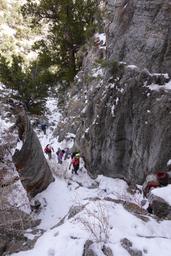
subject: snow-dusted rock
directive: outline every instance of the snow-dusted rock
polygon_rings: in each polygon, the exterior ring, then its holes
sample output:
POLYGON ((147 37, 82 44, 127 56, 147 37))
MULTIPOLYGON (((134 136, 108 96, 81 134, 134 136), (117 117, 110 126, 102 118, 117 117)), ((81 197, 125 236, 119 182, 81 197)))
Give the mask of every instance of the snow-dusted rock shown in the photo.
POLYGON ((66 110, 67 116, 61 127, 63 138, 66 131, 71 131, 76 133, 76 139, 75 143, 76 147, 80 149, 85 161, 88 171, 95 176, 99 174, 103 174, 112 177, 117 177, 125 179, 132 183, 143 183, 147 174, 166 169, 168 160, 170 159, 170 146, 169 142, 171 138, 170 126, 171 120, 170 110, 171 106, 170 95, 170 82, 169 78, 170 66, 170 34, 168 34, 170 27, 170 4, 169 0, 146 1, 142 0, 134 1, 119 1, 109 0, 106 5, 108 13, 108 20, 106 20, 106 50, 104 54, 100 54, 99 50, 92 47, 86 49, 86 53, 84 57, 82 70, 78 73, 75 79, 75 85, 69 95, 65 106, 66 110))
POLYGON ((91 247, 91 245, 94 243, 90 240, 87 240, 84 245, 84 249, 83 254, 82 256, 97 256, 97 255, 93 250, 91 247))
POLYGON ((103 245, 102 250, 104 254, 104 255, 109 256, 113 256, 113 252, 112 252, 111 248, 105 245, 103 245))
POLYGON ((13 157, 14 162, 21 178, 23 184, 29 194, 29 195, 33 196, 45 189, 54 179, 51 172, 43 153, 43 151, 38 138, 32 127, 27 115, 25 111, 21 105, 13 106, 14 112, 16 116, 16 125, 18 129, 19 137, 23 143, 21 149, 16 151, 13 157))
POLYGON ((38 221, 33 219, 30 214, 31 213, 30 204, 26 191, 21 183, 19 175, 12 160, 12 157, 10 145, 6 143, 0 145, 0 242, 0 255, 4 255, 3 253, 8 251, 11 252, 22 249, 25 240, 24 235, 24 230, 31 228, 40 223, 38 221))
POLYGON ((120 241, 121 242, 121 246, 128 252, 130 256, 141 256, 144 254, 139 250, 138 250, 135 248, 133 248, 133 244, 132 243, 129 239, 125 238, 120 241))
POLYGON ((1 210, 5 210, 12 207, 17 208, 27 213, 31 212, 29 200, 26 192, 20 180, 19 174, 18 173, 12 160, 12 156, 10 150, 9 145, 5 145, 3 144, 1 145, 0 146, 0 153, 1 157, 0 164, 0 183, 1 199, 0 208, 1 210))
POLYGON ((113 177, 118 177, 127 179, 130 183, 142 183, 148 173, 153 173, 157 170, 161 170, 167 168, 167 163, 170 158, 170 146, 169 142, 171 138, 170 126, 171 118, 169 110, 171 106, 170 97, 170 91, 166 91, 162 90, 162 84, 160 91, 151 91, 146 85, 153 83, 160 83, 160 76, 153 75, 146 71, 141 71, 124 67, 118 63, 120 71, 118 71, 118 81, 113 77, 113 82, 114 86, 111 87, 108 78, 114 74, 110 71, 103 81, 103 85, 98 90, 94 84, 93 90, 88 99, 86 111, 81 119, 76 138, 76 143, 80 149, 85 159, 86 166, 93 175, 102 174, 113 177))
POLYGON ((171 201, 170 197, 171 189, 171 185, 167 185, 169 186, 153 189, 151 192, 149 198, 149 202, 152 209, 153 213, 154 214, 160 218, 167 218, 171 219, 171 201))
POLYGON ((152 72, 167 72, 171 74, 170 65, 171 67, 171 53, 170 49, 171 41, 170 31, 171 17, 170 12, 171 8, 171 4, 170 0, 139 0, 135 1, 131 0, 111 0, 107 1, 108 21, 106 25, 107 43, 107 53, 109 58, 125 62, 139 66, 141 68, 148 68, 152 72))

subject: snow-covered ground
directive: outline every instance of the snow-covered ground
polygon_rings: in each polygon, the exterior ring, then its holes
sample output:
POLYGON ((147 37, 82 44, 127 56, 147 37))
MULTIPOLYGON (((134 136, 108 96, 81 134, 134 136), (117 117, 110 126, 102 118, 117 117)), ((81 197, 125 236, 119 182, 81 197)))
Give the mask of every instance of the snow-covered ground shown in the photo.
MULTIPOLYGON (((121 246, 121 240, 126 238, 133 243, 131 249, 142 250, 142 255, 155 256, 170 256, 171 246, 170 240, 171 238, 171 221, 167 220, 157 221, 153 216, 143 215, 143 209, 141 214, 134 214, 132 209, 131 212, 126 209, 123 202, 131 202, 134 208, 136 204, 141 210, 143 197, 138 189, 133 195, 128 192, 128 186, 125 181, 118 179, 113 179, 100 175, 94 181, 89 177, 82 161, 79 175, 72 174, 69 168, 70 163, 70 159, 63 161, 62 165, 58 164, 56 153, 58 147, 63 148, 67 147, 71 148, 73 143, 73 138, 59 143, 58 137, 54 137, 53 132, 55 127, 61 116, 57 108, 57 100, 49 96, 47 100, 46 110, 46 117, 48 124, 46 136, 41 130, 40 127, 35 129, 41 142, 43 148, 50 143, 54 149, 52 160, 47 160, 52 170, 55 180, 46 190, 36 196, 33 201, 37 199, 41 202, 41 208, 39 212, 34 214, 35 218, 39 218, 41 222, 38 228, 43 229, 44 233, 37 241, 34 248, 32 250, 11 254, 14 256, 59 256, 67 255, 74 256, 82 256, 85 242, 89 239, 94 242, 93 248, 98 256, 104 255, 101 249, 103 244, 110 247, 114 255, 119 256, 126 256, 130 254, 121 246)), ((157 189, 153 192, 166 199, 170 202, 169 192, 170 186, 166 188, 157 189)), ((9 128, 12 124, 0 116, 0 122, 1 126, 0 133, 1 138, 3 137, 5 130, 9 128)), ((29 229, 25 236, 33 240, 34 236, 29 229)), ((16 193, 14 202, 16 206, 19 201, 16 193)), ((146 209, 147 203, 144 207, 146 209)))
MULTIPOLYGON (((69 168, 70 160, 65 160, 62 165, 58 164, 55 152, 51 161, 49 161, 55 180, 46 190, 36 196, 34 200, 37 199, 41 202, 41 211, 34 215, 42 220, 38 228, 44 229, 44 233, 36 242, 35 246, 32 250, 11 254, 14 256, 63 256, 67 255, 74 256, 79 256, 83 255, 84 245, 87 239, 94 241, 93 248, 98 256, 105 256, 101 249, 104 243, 111 248, 114 256, 126 256, 131 255, 121 245, 121 240, 125 238, 129 239, 132 243, 131 249, 142 250, 142 255, 155 256, 171 256, 171 221, 165 220, 159 222, 151 216, 144 216, 139 214, 140 217, 130 212, 120 203, 115 200, 120 200, 136 204, 141 208, 142 195, 138 189, 133 195, 128 192, 128 185, 122 180, 109 178, 101 175, 94 181, 88 176, 82 160, 81 169, 78 176, 72 174, 69 168), (69 209, 79 209, 72 211, 69 209)), ((72 140, 58 143, 58 139, 53 137, 53 130, 48 126, 46 136, 40 130, 38 133, 43 148, 46 144, 51 143, 55 151, 60 147, 72 146, 72 140)), ((48 119, 57 123, 60 117, 55 99, 49 98, 47 102, 48 112, 48 119)))

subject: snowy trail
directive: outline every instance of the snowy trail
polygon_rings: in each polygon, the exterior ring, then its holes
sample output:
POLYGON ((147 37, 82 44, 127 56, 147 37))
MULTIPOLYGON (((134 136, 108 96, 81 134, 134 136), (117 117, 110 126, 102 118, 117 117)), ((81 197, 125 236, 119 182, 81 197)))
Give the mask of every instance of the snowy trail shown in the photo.
MULTIPOLYGON (((122 204, 118 204, 113 200, 118 199, 135 203, 140 206, 141 204, 142 196, 138 191, 133 195, 129 193, 127 184, 122 180, 105 177, 101 175, 96 180, 92 180, 87 174, 82 161, 82 170, 78 176, 72 174, 68 167, 70 160, 66 160, 62 165, 57 164, 57 160, 55 154, 53 154, 53 159, 49 161, 55 180, 47 189, 35 197, 41 202, 41 212, 36 216, 42 220, 39 227, 45 231, 43 235, 36 242, 35 246, 32 250, 11 254, 14 256, 63 256, 67 255, 74 256, 79 256, 83 255, 83 251, 86 240, 90 239, 97 242, 92 246, 98 256, 105 256, 100 247, 105 243, 110 248, 115 256, 127 256, 131 255, 121 246, 121 239, 126 238, 132 242, 132 248, 143 251, 141 255, 154 256, 159 255, 166 256, 170 256, 171 248, 171 221, 164 221, 158 222, 149 216, 147 222, 126 210, 122 204), (68 214, 71 208, 75 206, 82 209, 70 218, 68 214), (86 223, 93 228, 95 235, 91 232, 86 223), (63 224, 57 225, 63 218, 63 224), (105 224, 106 231, 101 228, 105 224), (105 199, 110 197, 110 201, 105 199), (101 239, 101 242, 96 240, 101 239)), ((66 142, 58 143, 58 139, 53 137, 53 131, 48 127, 47 135, 43 135, 40 131, 38 135, 43 147, 50 142, 56 151, 58 147, 66 146, 66 142)), ((59 121, 60 115, 56 108, 55 101, 49 99, 48 106, 50 110, 48 118, 56 122, 59 121)), ((73 143, 70 141, 70 145, 73 143)))

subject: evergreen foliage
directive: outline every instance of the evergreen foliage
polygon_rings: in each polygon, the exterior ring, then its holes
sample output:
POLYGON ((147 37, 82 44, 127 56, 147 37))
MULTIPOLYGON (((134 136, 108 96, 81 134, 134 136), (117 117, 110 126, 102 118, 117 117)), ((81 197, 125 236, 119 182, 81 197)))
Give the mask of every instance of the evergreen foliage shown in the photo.
POLYGON ((32 25, 33 27, 45 24, 49 24, 46 27, 45 37, 35 45, 35 48, 39 50, 41 61, 45 63, 43 60, 49 58, 49 67, 52 65, 56 65, 56 73, 58 81, 62 81, 71 82, 79 69, 81 64, 77 59, 77 53, 79 49, 94 32, 97 25, 98 9, 98 4, 96 0, 42 0, 38 3, 35 1, 27 0, 27 2, 22 8, 22 12, 25 17, 32 16, 32 25))
POLYGON ((45 97, 47 97, 48 88, 54 81, 53 74, 46 69, 42 69, 42 67, 37 60, 32 62, 30 66, 25 70, 23 70, 23 60, 21 56, 17 56, 13 55, 12 57, 12 61, 10 64, 4 56, 0 55, 0 81, 10 88, 18 92, 18 94, 10 96, 15 97, 20 100, 24 103, 28 111, 40 113, 43 107, 45 97))
POLYGON ((0 81, 10 88, 17 90, 18 94, 12 94, 24 103, 28 110, 32 112, 40 112, 43 107, 45 98, 51 86, 60 82, 60 90, 64 92, 66 88, 73 80, 75 75, 81 67, 81 63, 78 51, 94 33, 97 28, 99 17, 98 4, 97 0, 42 0, 38 1, 32 0, 27 0, 20 10, 18 3, 10 5, 14 10, 10 16, 10 11, 3 0, 0 6, 4 11, 2 25, 6 22, 12 34, 6 34, 0 33, 0 81), (35 42, 34 46, 31 51, 31 45, 35 42), (44 32, 40 36, 40 31, 44 32), (41 40, 37 40, 38 36, 41 40), (20 15, 22 11, 23 16, 20 15))

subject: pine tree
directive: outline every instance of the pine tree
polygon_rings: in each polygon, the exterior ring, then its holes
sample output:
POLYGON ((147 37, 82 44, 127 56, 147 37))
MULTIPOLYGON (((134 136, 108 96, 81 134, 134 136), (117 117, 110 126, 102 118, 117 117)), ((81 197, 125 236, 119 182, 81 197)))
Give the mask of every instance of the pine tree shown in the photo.
POLYGON ((32 62, 28 68, 24 70, 23 65, 24 61, 21 56, 17 56, 13 55, 11 64, 4 56, 0 55, 0 81, 17 93, 8 96, 16 98, 24 103, 27 110, 33 113, 39 114, 42 110, 45 102, 45 98, 48 94, 48 89, 54 82, 54 78, 52 74, 47 70, 43 68, 36 61, 32 62))
POLYGON ((58 81, 72 81, 80 66, 79 62, 77 60, 76 54, 79 49, 86 41, 86 39, 92 35, 95 29, 96 23, 96 17, 98 8, 96 0, 40 0, 39 4, 31 0, 27 0, 27 2, 22 8, 22 12, 25 17, 30 16, 32 17, 32 24, 34 27, 39 25, 48 24, 48 28, 47 35, 40 41, 36 44, 35 48, 39 50, 40 58, 44 63, 43 58, 47 59, 47 55, 50 60, 49 65, 56 65, 58 81))

